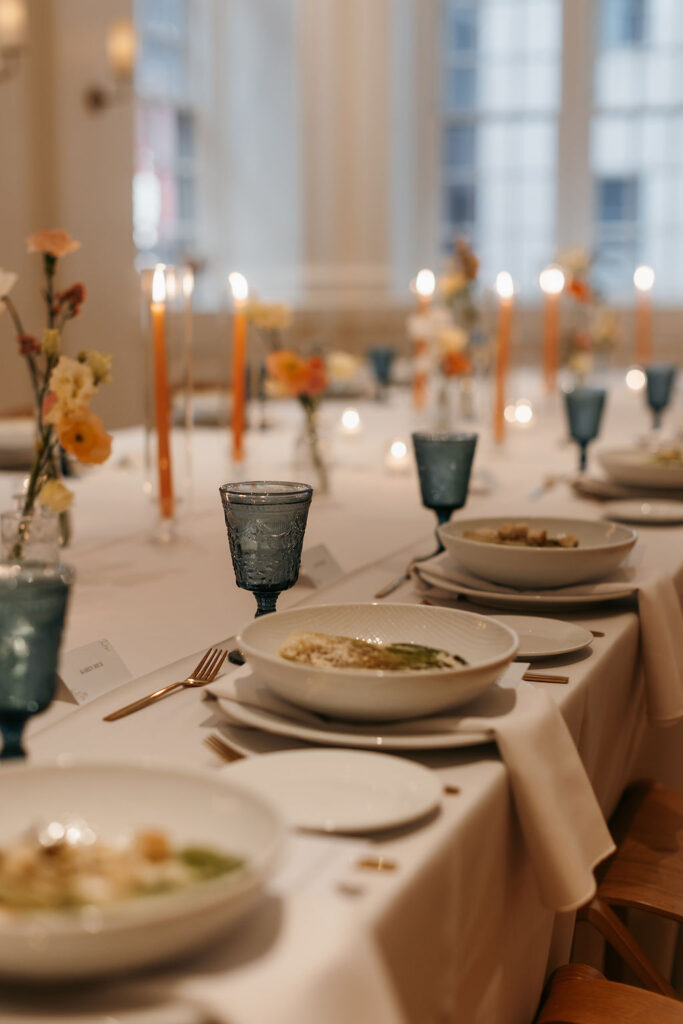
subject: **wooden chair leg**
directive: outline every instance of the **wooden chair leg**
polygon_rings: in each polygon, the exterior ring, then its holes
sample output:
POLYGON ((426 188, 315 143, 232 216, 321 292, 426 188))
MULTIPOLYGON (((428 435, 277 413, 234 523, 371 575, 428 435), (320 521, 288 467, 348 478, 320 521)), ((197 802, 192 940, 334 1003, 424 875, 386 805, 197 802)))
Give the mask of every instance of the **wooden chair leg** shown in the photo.
POLYGON ((579 917, 590 922, 621 957, 646 988, 674 999, 679 999, 677 992, 646 955, 616 914, 606 903, 596 898, 579 912, 579 917))

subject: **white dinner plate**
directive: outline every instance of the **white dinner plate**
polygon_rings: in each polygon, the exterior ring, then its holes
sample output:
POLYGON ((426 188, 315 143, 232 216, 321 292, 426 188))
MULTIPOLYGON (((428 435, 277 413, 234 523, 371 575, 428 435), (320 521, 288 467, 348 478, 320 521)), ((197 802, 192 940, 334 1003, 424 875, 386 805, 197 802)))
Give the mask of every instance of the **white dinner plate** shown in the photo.
POLYGON ((632 523, 659 525, 683 523, 683 502, 670 500, 642 500, 623 500, 611 502, 605 505, 603 514, 604 518, 632 523))
POLYGON ((593 635, 588 629, 566 621, 533 616, 496 615, 496 619, 508 626, 518 634, 520 642, 517 659, 525 661, 572 653, 589 646, 593 640, 593 635))
POLYGON ((238 761, 226 769, 227 777, 251 787, 274 802, 289 824, 301 828, 332 833, 362 833, 402 826, 424 817, 440 804, 441 787, 434 773, 423 766, 404 759, 383 754, 327 748, 276 752, 238 761))
POLYGON ((636 593, 637 587, 625 584, 623 590, 609 593, 592 593, 568 595, 558 595, 551 591, 504 593, 485 589, 485 585, 476 589, 448 579, 440 574, 430 572, 423 564, 419 569, 419 576, 426 582, 446 591, 465 596, 472 602, 490 607, 505 607, 523 609, 550 607, 560 609, 565 609, 583 605, 601 604, 631 596, 636 593))
POLYGON ((494 741, 492 735, 482 730, 465 733, 424 731, 412 730, 409 722, 399 723, 358 723, 321 720, 319 725, 313 726, 255 705, 248 705, 218 697, 218 705, 225 711, 231 722, 262 730, 268 733, 295 738, 319 745, 378 750, 420 750, 453 748, 474 746, 494 741))
POLYGON ((683 489, 683 463, 679 462, 669 464, 656 461, 650 451, 639 448, 614 448, 597 452, 599 461, 610 478, 618 483, 634 487, 643 487, 667 489, 683 489))

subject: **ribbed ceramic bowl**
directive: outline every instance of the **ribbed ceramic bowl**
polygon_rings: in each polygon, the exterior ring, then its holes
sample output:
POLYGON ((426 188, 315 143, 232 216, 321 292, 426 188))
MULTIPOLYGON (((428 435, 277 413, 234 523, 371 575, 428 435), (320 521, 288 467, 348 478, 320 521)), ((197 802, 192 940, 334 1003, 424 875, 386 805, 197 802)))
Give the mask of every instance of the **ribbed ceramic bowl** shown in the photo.
POLYGON ((627 486, 659 488, 666 490, 683 490, 683 463, 679 462, 668 463, 655 461, 651 452, 636 448, 617 448, 598 451, 598 458, 607 475, 616 482, 627 486))
POLYGON ((244 857, 245 868, 173 893, 127 900, 102 909, 88 907, 66 911, 39 911, 19 914, 0 911, 0 976, 13 979, 73 979, 129 970, 183 956, 236 925, 258 902, 282 844, 284 828, 278 815, 263 798, 231 781, 204 773, 148 765, 75 763, 0 767, 2 807, 0 818, 0 849, 37 824, 80 818, 102 839, 110 841, 151 827, 163 829, 174 846, 202 845, 244 857))
POLYGON ((637 533, 628 527, 605 521, 510 515, 504 517, 465 519, 458 518, 440 527, 438 532, 445 547, 466 569, 485 580, 518 588, 554 588, 602 578, 619 566, 636 542, 637 533), (533 530, 545 529, 550 536, 573 535, 579 539, 578 548, 542 548, 496 544, 465 538, 463 532, 483 528, 497 529, 504 523, 524 522, 533 530))
POLYGON ((477 614, 444 608, 415 605, 370 603, 331 605, 293 609, 257 618, 243 630, 239 644, 253 670, 280 696, 293 703, 326 715, 358 721, 391 721, 431 714, 466 703, 484 691, 502 672, 515 655, 518 645, 517 633, 494 620, 477 614), (399 671, 319 668, 286 660, 277 653, 294 631, 318 632, 384 643, 409 642, 438 648, 464 657, 468 666, 420 671, 399 671))

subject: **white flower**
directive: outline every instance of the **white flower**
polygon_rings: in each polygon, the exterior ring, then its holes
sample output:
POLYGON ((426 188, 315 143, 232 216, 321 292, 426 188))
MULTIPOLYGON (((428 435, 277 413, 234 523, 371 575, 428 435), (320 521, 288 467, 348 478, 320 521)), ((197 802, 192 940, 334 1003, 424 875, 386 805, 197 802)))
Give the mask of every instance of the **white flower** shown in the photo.
POLYGON ((110 370, 111 372, 112 355, 103 353, 96 350, 85 350, 79 353, 78 358, 81 363, 86 363, 92 371, 95 383, 97 385, 111 381, 110 370))
POLYGON ((55 513, 59 513, 67 510, 72 504, 74 497, 73 493, 58 480, 52 479, 45 482, 38 495, 38 502, 55 513))
POLYGON ((453 326, 450 314, 446 309, 434 305, 427 313, 420 313, 410 316, 407 321, 407 328, 409 336, 416 340, 435 340, 441 332, 453 326))
POLYGON ((330 353, 327 359, 327 367, 331 379, 338 381, 348 381, 353 379, 357 375, 359 364, 358 359, 352 354, 342 351, 335 351, 330 353))
POLYGON ((18 274, 13 272, 4 270, 0 267, 0 313, 4 307, 4 305, 1 301, 4 297, 8 295, 18 279, 18 274))
POLYGON ((63 355, 52 372, 49 385, 49 391, 56 397, 56 402, 44 417, 46 423, 57 424, 65 414, 79 412, 87 406, 96 391, 94 376, 91 368, 87 363, 82 363, 63 355))

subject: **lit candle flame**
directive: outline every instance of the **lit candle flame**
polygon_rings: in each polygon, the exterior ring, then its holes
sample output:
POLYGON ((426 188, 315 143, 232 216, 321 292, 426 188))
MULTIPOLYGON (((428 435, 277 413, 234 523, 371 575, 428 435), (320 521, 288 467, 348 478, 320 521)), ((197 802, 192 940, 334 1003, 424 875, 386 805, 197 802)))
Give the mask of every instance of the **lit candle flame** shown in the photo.
POLYGON ((434 294, 436 282, 434 273, 428 269, 421 269, 418 273, 415 279, 415 290, 420 297, 425 298, 429 298, 434 294))
POLYGON ((154 270, 152 285, 152 301, 155 303, 164 303, 166 298, 165 266, 159 263, 154 270))
POLYGON ((185 298, 189 298, 192 296, 194 288, 194 274, 191 268, 186 268, 183 274, 182 285, 183 294, 185 298))
POLYGON ((506 271, 502 271, 497 274, 495 288, 500 298, 504 300, 508 300, 512 298, 514 293, 514 285, 512 277, 510 273, 506 271))
POLYGON ((548 295, 558 295, 563 291, 565 284, 565 277, 561 268, 556 265, 552 265, 545 268, 539 275, 539 284, 543 292, 548 295))
POLYGON ((635 286, 638 291, 647 292, 651 290, 654 284, 655 277, 654 270, 650 267, 646 265, 639 265, 634 272, 633 281, 635 286))
POLYGON ((247 280, 240 272, 231 272, 228 277, 229 283, 235 303, 242 303, 247 300, 249 292, 247 280))

